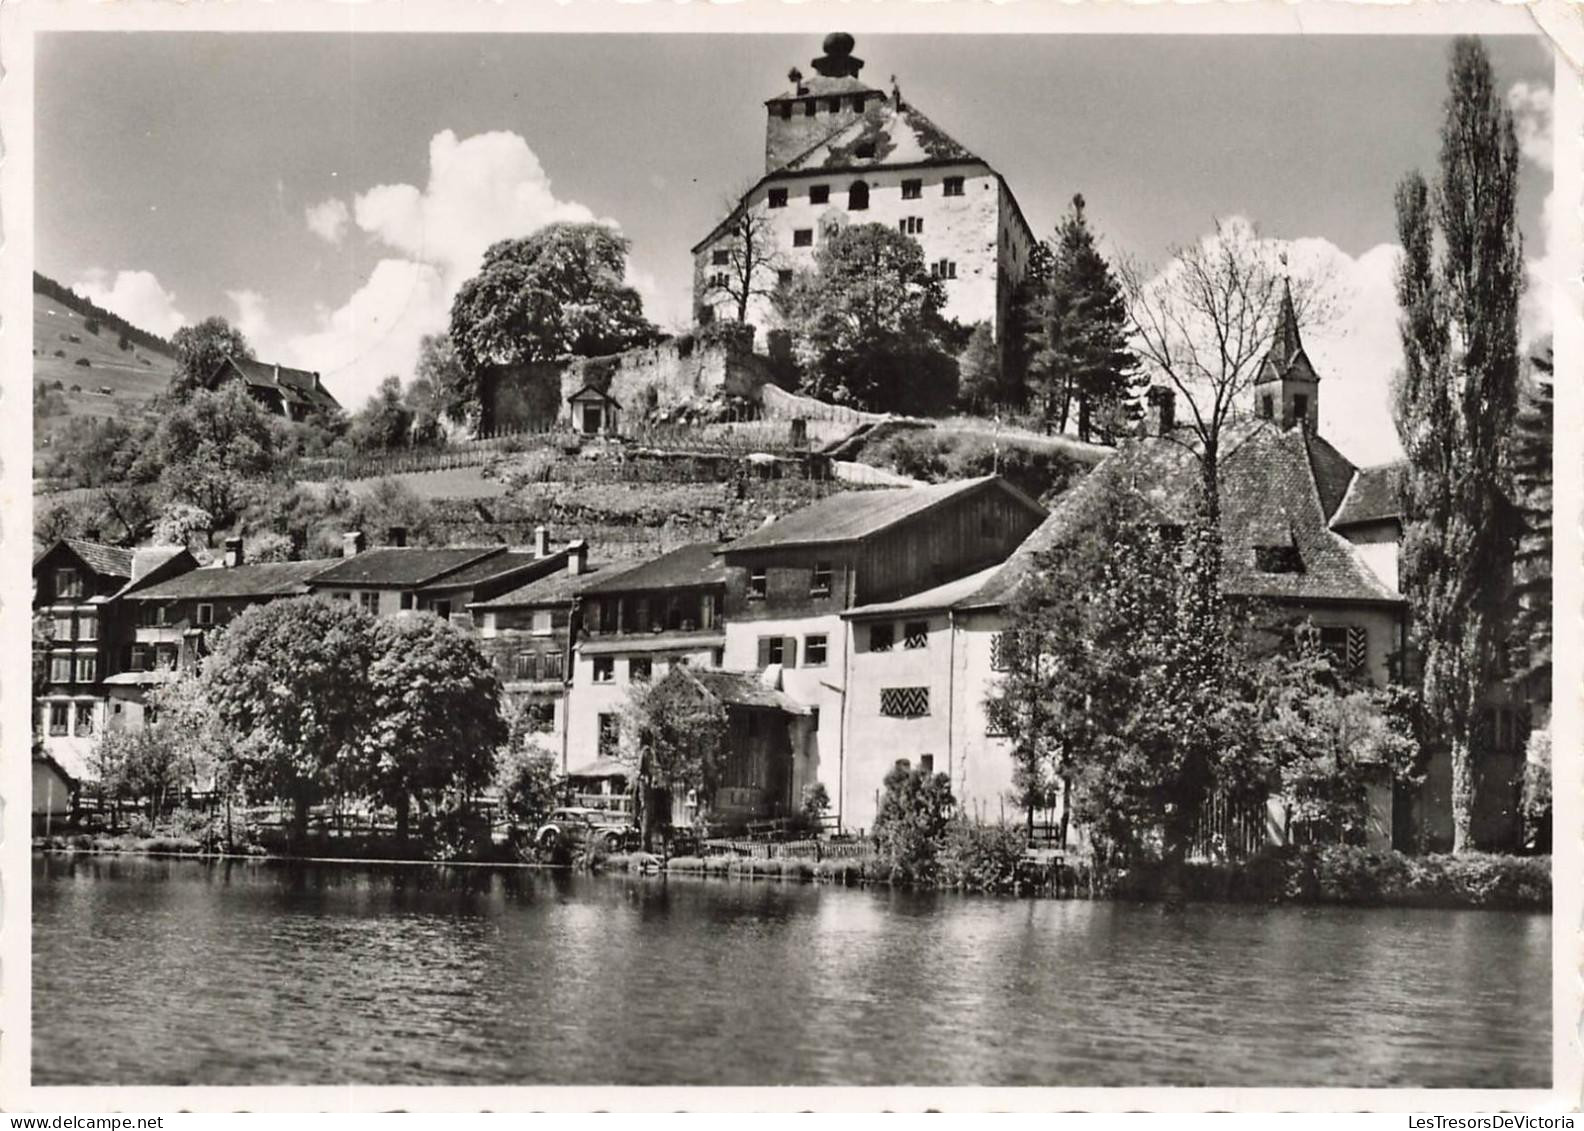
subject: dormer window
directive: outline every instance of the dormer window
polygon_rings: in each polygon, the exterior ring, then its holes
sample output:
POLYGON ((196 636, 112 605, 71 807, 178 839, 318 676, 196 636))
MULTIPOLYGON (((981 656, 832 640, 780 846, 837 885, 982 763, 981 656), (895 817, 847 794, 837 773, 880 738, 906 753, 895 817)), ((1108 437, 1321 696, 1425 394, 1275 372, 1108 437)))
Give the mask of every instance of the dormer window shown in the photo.
POLYGON ((1294 423, 1304 424, 1308 421, 1309 407, 1309 397, 1305 394, 1294 394, 1293 399, 1294 423))
POLYGON ((81 574, 75 569, 69 568, 57 569, 55 576, 55 592, 57 599, 71 599, 80 598, 83 593, 83 583, 81 574))
POLYGON ((857 144, 854 151, 855 155, 858 159, 866 160, 873 159, 876 153, 876 144, 872 141, 864 141, 857 144))
POLYGON ((1298 552, 1297 547, 1289 544, 1278 546, 1254 546, 1256 568, 1263 573, 1273 574, 1300 573, 1303 569, 1301 557, 1298 552))

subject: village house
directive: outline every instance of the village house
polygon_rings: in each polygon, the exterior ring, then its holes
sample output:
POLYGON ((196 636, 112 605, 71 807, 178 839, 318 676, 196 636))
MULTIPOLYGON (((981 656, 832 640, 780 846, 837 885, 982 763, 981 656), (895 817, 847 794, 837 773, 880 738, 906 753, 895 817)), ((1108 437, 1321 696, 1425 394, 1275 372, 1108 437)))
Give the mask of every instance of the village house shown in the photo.
POLYGON ((680 664, 704 668, 721 667, 725 636, 721 619, 726 573, 713 543, 694 543, 628 569, 605 571, 577 594, 573 627, 575 648, 571 682, 566 691, 566 725, 563 744, 563 767, 580 767, 601 758, 614 758, 621 749, 623 717, 634 685, 646 685, 680 664))
MULTIPOLYGON (((842 614, 854 607, 897 600, 1002 562, 1041 523, 1046 511, 1004 479, 991 476, 924 487, 840 492, 768 524, 720 548, 725 574, 725 668, 759 672, 764 683, 810 708, 806 744, 794 762, 792 797, 817 780, 825 784, 844 828, 867 828, 872 824, 876 789, 894 760, 888 747, 847 741, 855 718, 901 711, 908 719, 929 714, 931 706, 925 681, 898 682, 872 694, 853 694, 851 674, 859 652, 894 649, 911 652, 920 642, 905 631, 888 645, 877 635, 853 640, 842 614)), ((936 711, 946 702, 936 695, 936 711)))
POLYGON ((469 629, 474 626, 468 604, 491 598, 558 568, 565 556, 551 554, 543 537, 532 550, 509 550, 504 544, 468 547, 408 547, 405 528, 393 526, 387 536, 389 545, 368 550, 362 532, 346 532, 343 536, 343 557, 313 577, 309 590, 336 600, 355 601, 361 608, 377 616, 425 611, 469 629))
POLYGON ((497 596, 468 604, 474 631, 502 680, 506 712, 512 717, 525 708, 534 708, 538 727, 559 752, 566 732, 565 689, 571 677, 572 618, 580 596, 593 582, 606 580, 638 562, 590 562, 587 544, 579 540, 566 546, 560 555, 564 566, 497 596))
MULTIPOLYGON (((848 224, 875 222, 895 228, 919 242, 931 274, 942 281, 946 296, 944 314, 967 325, 986 321, 1005 350, 1016 287, 1025 275, 1036 239, 1005 179, 986 161, 953 139, 902 97, 900 89, 880 90, 860 78, 864 62, 853 55, 854 39, 844 32, 827 36, 810 78, 795 69, 788 76, 793 86, 766 101, 765 173, 694 248, 694 307, 699 323, 736 318, 735 304, 726 291, 745 214, 761 218, 754 226, 768 233, 773 248, 764 279, 754 278, 754 289, 766 292, 815 266, 815 253, 832 232, 848 224)), ((769 294, 754 294, 746 321, 767 332, 778 324, 769 294)))
POLYGON ((33 563, 33 611, 47 620, 47 642, 39 644, 39 693, 35 701, 37 746, 73 781, 89 780, 88 753, 115 713, 107 687, 131 633, 122 611, 122 597, 137 586, 155 583, 197 566, 184 549, 161 547, 133 550, 76 539, 61 539, 41 553, 33 563))
POLYGON ((226 381, 238 380, 257 402, 276 415, 298 422, 306 419, 315 412, 338 412, 341 408, 338 401, 324 386, 318 373, 227 355, 208 376, 207 387, 217 388, 226 381))

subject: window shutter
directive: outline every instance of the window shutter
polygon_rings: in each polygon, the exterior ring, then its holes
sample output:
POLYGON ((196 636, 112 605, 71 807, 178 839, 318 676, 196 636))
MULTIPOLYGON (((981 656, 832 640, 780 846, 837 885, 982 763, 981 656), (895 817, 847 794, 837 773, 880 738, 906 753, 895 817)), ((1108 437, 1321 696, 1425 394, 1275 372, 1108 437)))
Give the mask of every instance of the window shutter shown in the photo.
POLYGON ((789 669, 797 666, 797 652, 798 642, 796 636, 788 636, 783 639, 783 665, 789 669))
POLYGON ((768 666, 770 661, 770 638, 766 637, 760 637, 758 641, 758 654, 757 667, 762 670, 768 666))
POLYGON ((1362 626, 1353 625, 1348 627, 1347 634, 1347 667, 1349 671, 1360 671, 1364 669, 1367 663, 1367 629, 1362 626))

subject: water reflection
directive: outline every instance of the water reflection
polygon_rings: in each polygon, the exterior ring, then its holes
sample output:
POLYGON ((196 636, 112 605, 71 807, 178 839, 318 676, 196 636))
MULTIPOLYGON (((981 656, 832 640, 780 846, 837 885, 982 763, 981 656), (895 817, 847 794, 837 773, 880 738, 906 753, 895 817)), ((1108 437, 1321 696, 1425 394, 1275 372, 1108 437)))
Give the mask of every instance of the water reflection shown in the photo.
POLYGON ((1544 1086, 1550 1081, 1549 917, 1482 913, 1196 906, 1169 916, 1155 908, 1072 901, 1023 901, 714 879, 596 878, 518 870, 45 857, 34 859, 34 1080, 40 1084, 484 1083, 507 1084, 1102 1084, 1544 1086))

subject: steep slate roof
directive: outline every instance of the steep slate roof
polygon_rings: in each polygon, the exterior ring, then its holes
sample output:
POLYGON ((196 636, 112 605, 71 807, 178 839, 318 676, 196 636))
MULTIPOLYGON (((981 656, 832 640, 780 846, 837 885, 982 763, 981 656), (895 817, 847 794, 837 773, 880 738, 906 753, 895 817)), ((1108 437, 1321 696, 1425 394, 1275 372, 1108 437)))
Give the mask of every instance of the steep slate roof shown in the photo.
POLYGON ((803 101, 808 99, 857 94, 875 95, 882 98, 886 97, 884 93, 856 76, 843 75, 831 77, 817 74, 807 77, 801 84, 802 89, 792 88, 765 100, 766 105, 786 101, 803 101))
POLYGON ((845 618, 861 618, 948 609, 957 606, 961 601, 976 596, 1007 564, 1001 563, 950 582, 894 601, 851 608, 840 614, 845 618))
POLYGON ((340 559, 319 559, 305 561, 245 564, 233 567, 214 566, 195 569, 164 581, 128 592, 125 596, 131 600, 166 600, 295 596, 309 593, 307 581, 337 563, 340 559))
POLYGON ((603 575, 582 591, 588 593, 647 591, 699 587, 721 584, 725 582, 725 566, 717 554, 717 544, 707 542, 686 545, 652 560, 618 572, 603 575))
POLYGON ((132 575, 133 550, 76 539, 64 538, 47 548, 35 558, 33 563, 35 567, 60 545, 65 545, 89 568, 100 575, 130 579, 132 575))
POLYGON ((328 408, 339 408, 339 401, 322 386, 317 373, 249 359, 235 358, 228 355, 216 368, 215 374, 228 367, 249 387, 267 389, 278 392, 285 403, 328 408))
POLYGON ((719 701, 730 706, 772 709, 795 715, 809 715, 810 708, 778 690, 764 685, 758 673, 686 667, 674 669, 683 672, 703 687, 706 692, 719 701))
POLYGON ((905 165, 918 166, 981 162, 978 157, 947 134, 911 105, 904 104, 899 108, 888 100, 869 108, 847 126, 828 136, 781 167, 784 171, 849 170, 905 165), (866 143, 874 146, 871 156, 859 156, 857 150, 866 143))
POLYGON ((1289 378, 1318 382, 1319 378, 1303 347, 1289 281, 1284 279, 1282 301, 1277 331, 1271 347, 1262 363, 1257 384, 1289 378))
MULTIPOLYGON (((1224 542, 1223 584, 1228 593, 1284 601, 1351 601, 1401 603, 1402 597, 1373 573, 1354 546, 1328 526, 1315 466, 1329 461, 1330 456, 1312 457, 1315 439, 1299 427, 1283 431, 1271 420, 1239 422, 1226 438, 1221 468, 1222 529, 1224 542), (1294 545, 1303 566, 1299 572, 1271 573, 1255 568, 1255 545, 1294 545)), ((1087 503, 1108 486, 1120 483, 1140 493, 1164 521, 1187 523, 1195 509, 1199 468, 1184 434, 1171 438, 1149 437, 1127 442, 1063 498, 1053 512, 978 592, 958 603, 959 608, 999 606, 1009 600, 1032 564, 1033 556, 1071 534, 1088 513, 1087 503)))
POLYGON ((1005 481, 994 475, 918 487, 839 492, 769 523, 721 548, 723 554, 788 546, 830 544, 862 540, 952 500, 993 484, 1015 496, 1032 510, 1043 515, 1043 508, 1005 481))
POLYGON ((529 582, 506 593, 486 601, 470 603, 469 608, 483 611, 568 604, 597 580, 604 581, 643 563, 637 559, 602 563, 590 563, 582 573, 575 575, 568 573, 564 565, 556 572, 529 582))
POLYGON ((316 585, 353 585, 418 588, 435 582, 482 559, 505 553, 504 545, 485 547, 445 548, 405 547, 384 547, 367 550, 339 561, 314 579, 316 585))
POLYGON ((525 570, 537 564, 541 565, 547 570, 555 568, 553 564, 559 558, 564 571, 564 550, 543 558, 537 557, 530 551, 514 551, 508 550, 473 563, 445 576, 426 587, 432 589, 444 589, 463 588, 480 584, 517 571, 525 570))
POLYGON ((1404 460, 1391 463, 1358 469, 1331 521, 1331 526, 1336 530, 1350 525, 1370 523, 1401 518, 1403 511, 1401 494, 1407 467, 1404 460))

